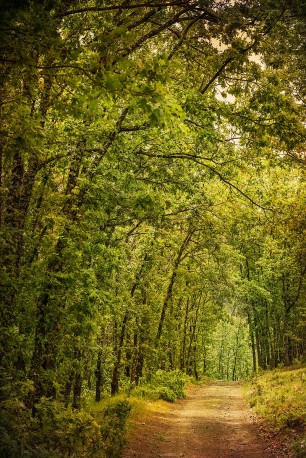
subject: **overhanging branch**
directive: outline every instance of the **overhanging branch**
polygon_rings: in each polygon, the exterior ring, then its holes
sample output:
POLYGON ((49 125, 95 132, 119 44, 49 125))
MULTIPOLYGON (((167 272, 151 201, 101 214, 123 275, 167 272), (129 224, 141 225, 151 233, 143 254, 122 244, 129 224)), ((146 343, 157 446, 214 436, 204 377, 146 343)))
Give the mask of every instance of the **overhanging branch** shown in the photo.
MULTIPOLYGON (((222 74, 226 67, 234 61, 236 60, 237 56, 241 56, 245 54, 256 46, 261 41, 259 38, 255 38, 253 42, 248 46, 246 48, 240 49, 236 55, 228 57, 221 65, 217 71, 205 85, 205 76, 203 79, 199 91, 202 94, 204 94, 219 76, 222 74)), ((274 23, 269 26, 261 35, 261 39, 265 37, 275 26, 283 16, 286 10, 286 7, 284 7, 274 23)))
POLYGON ((154 154, 148 153, 144 151, 137 151, 136 154, 143 155, 149 157, 155 158, 170 159, 186 159, 196 163, 208 169, 212 172, 224 183, 236 191, 240 194, 250 202, 257 207, 263 210, 267 210, 272 211, 272 209, 265 207, 261 205, 257 202, 245 192, 226 178, 217 170, 212 166, 203 161, 212 160, 208 158, 204 158, 200 156, 190 155, 182 153, 178 154, 171 154, 167 155, 159 154, 154 154))
POLYGON ((129 10, 143 8, 165 8, 173 6, 179 6, 183 7, 186 6, 186 1, 174 1, 172 2, 167 2, 155 3, 148 2, 129 5, 115 5, 103 7, 86 7, 74 10, 69 10, 63 13, 58 14, 57 17, 61 18, 67 16, 89 12, 101 12, 105 11, 124 10, 129 10))

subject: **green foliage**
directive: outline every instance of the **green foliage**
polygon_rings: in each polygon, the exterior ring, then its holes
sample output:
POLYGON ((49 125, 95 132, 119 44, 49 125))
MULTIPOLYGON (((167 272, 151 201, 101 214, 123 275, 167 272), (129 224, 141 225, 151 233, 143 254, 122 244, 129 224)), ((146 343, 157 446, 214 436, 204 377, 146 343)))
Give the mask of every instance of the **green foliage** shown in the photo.
POLYGON ((102 413, 100 433, 102 438, 103 448, 106 458, 118 458, 121 454, 122 449, 125 444, 125 428, 126 422, 131 410, 131 404, 127 401, 118 401, 110 404, 102 411, 102 413))
POLYGON ((270 426, 277 430, 289 432, 292 439, 295 438, 292 442, 292 448, 295 457, 302 458, 306 456, 306 439, 305 435, 306 419, 306 368, 297 366, 285 369, 281 368, 266 372, 256 377, 247 385, 246 398, 255 413, 266 420, 270 426))
POLYGON ((206 367, 205 374, 213 378, 228 380, 242 380, 248 378, 252 372, 252 358, 248 326, 246 320, 236 317, 232 311, 231 316, 225 312, 223 319, 218 322, 214 331, 211 335, 206 350, 206 367))
POLYGON ((20 401, 14 400, 7 400, 9 401, 2 402, 0 408, 0 455, 5 457, 12 458, 19 456, 31 457, 32 456, 40 456, 38 455, 34 455, 34 447, 30 440, 31 414, 20 401))
POLYGON ((158 389, 159 395, 159 399, 161 399, 168 402, 175 402, 175 401, 177 398, 177 393, 176 393, 170 388, 166 386, 160 386, 156 389, 158 389))
POLYGON ((133 396, 138 397, 152 401, 156 401, 160 399, 164 400, 168 402, 174 402, 177 398, 175 392, 168 387, 166 386, 159 386, 155 387, 151 385, 141 385, 132 390, 132 394, 133 396))
POLYGON ((187 382, 187 378, 185 374, 178 370, 166 372, 168 371, 158 370, 151 379, 149 384, 142 384, 132 390, 132 395, 138 397, 154 401, 160 399, 164 400, 168 402, 175 402, 176 399, 181 399, 185 397, 185 387, 187 382))
POLYGON ((155 401, 159 399, 159 392, 158 388, 154 388, 148 385, 144 384, 134 388, 131 393, 133 396, 138 397, 152 401, 155 401))
POLYGON ((158 370, 152 378, 151 382, 152 386, 159 386, 168 388, 175 394, 176 398, 181 399, 185 397, 185 387, 187 382, 187 378, 185 374, 178 370, 168 371, 158 370))
POLYGON ((275 369, 275 370, 256 377, 252 381, 247 396, 248 401, 254 409, 256 413, 267 420, 277 428, 302 429, 305 427, 306 412, 306 368, 294 369, 287 369, 275 369))
POLYGON ((22 457, 41 458, 77 457, 84 456, 96 458, 112 458, 119 457, 124 444, 125 428, 126 421, 130 412, 131 406, 127 401, 119 401, 111 403, 107 406, 90 414, 84 410, 65 409, 62 404, 43 398, 36 406, 36 416, 33 418, 23 404, 14 400, 1 403, 1 417, 0 435, 1 439, 0 452, 1 456, 11 458, 18 456, 22 457))

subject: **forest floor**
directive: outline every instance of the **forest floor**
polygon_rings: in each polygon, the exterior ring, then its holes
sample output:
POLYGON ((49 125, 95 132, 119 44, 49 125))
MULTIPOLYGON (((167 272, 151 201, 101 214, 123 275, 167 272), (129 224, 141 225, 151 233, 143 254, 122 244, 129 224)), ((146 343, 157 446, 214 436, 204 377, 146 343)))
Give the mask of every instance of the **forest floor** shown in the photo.
POLYGON ((123 458, 143 458, 168 457, 177 458, 181 457, 190 458, 288 458, 293 456, 289 451, 288 446, 280 440, 279 436, 263 427, 256 419, 244 401, 242 385, 237 382, 227 382, 215 381, 203 386, 191 385, 188 389, 186 398, 177 402, 169 407, 158 412, 151 412, 144 418, 137 418, 133 420, 133 424, 128 436, 128 444, 123 453, 123 458))

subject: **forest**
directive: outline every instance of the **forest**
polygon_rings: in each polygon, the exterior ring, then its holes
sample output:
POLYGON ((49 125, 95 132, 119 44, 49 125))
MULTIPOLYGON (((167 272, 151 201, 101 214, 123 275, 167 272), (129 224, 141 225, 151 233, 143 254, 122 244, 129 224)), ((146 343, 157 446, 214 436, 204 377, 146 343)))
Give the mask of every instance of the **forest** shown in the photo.
MULTIPOLYGON (((304 0, 1 0, 0 163, 0 315, 1 419, 2 457, 97 456, 92 442, 84 455, 47 447, 55 424, 66 425, 72 437, 95 433, 98 427, 84 406, 124 392, 130 392, 157 379, 185 375, 199 379, 202 375, 225 380, 242 380, 262 370, 306 362, 306 257, 305 102, 306 37, 304 0)), ((128 416, 129 405, 123 401, 107 407, 111 415, 112 408, 128 416)))

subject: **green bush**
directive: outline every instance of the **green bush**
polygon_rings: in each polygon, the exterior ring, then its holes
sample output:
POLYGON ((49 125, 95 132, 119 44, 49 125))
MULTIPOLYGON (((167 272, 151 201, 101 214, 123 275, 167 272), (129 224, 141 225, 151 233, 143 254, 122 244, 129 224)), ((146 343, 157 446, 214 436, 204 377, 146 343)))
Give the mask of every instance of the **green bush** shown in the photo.
POLYGON ((29 410, 28 412, 23 403, 17 400, 13 399, 1 403, 0 408, 0 456, 5 458, 26 457, 35 457, 34 450, 29 443, 29 434, 31 426, 31 416, 29 410))
POLYGON ((141 397, 148 400, 155 401, 159 399, 164 400, 168 402, 174 402, 178 398, 185 398, 185 387, 187 380, 185 375, 179 371, 173 371, 169 372, 158 370, 151 380, 150 384, 144 384, 137 387, 133 389, 132 394, 137 397, 141 397))
POLYGON ((132 393, 134 397, 135 396, 138 397, 152 401, 156 401, 160 399, 164 400, 168 402, 175 402, 176 398, 177 398, 175 393, 169 388, 164 386, 153 387, 148 385, 144 385, 134 389, 132 393))
POLYGON ((175 402, 177 397, 173 390, 170 388, 161 386, 161 387, 158 388, 159 396, 159 398, 168 402, 175 402))
POLYGON ((133 389, 132 393, 134 397, 135 396, 138 397, 152 401, 156 401, 160 398, 158 389, 150 386, 148 385, 142 385, 133 389))
POLYGON ((122 449, 125 444, 125 428, 126 422, 131 410, 131 404, 126 400, 113 403, 107 406, 102 412, 101 436, 103 441, 103 445, 105 452, 106 458, 116 458, 121 456, 122 449))
POLYGON ((280 368, 265 372, 252 380, 247 394, 247 398, 251 407, 254 407, 254 411, 268 422, 276 430, 287 430, 292 437, 296 436, 296 440, 293 444, 293 449, 294 453, 297 458, 306 458, 306 438, 305 434, 306 418, 306 368, 300 368, 290 367, 288 368, 280 368))
POLYGON ((112 458, 119 457, 124 444, 125 424, 131 408, 127 401, 113 402, 94 414, 90 414, 84 410, 65 409, 62 404, 43 397, 36 407, 36 416, 32 418, 30 412, 23 403, 16 400, 7 401, 0 406, 0 456, 4 458, 64 458, 68 457, 77 458, 81 457, 102 458, 112 458))
POLYGON ((158 370, 152 379, 151 384, 154 386, 160 386, 167 387, 175 393, 176 398, 181 399, 185 397, 185 388, 187 381, 186 375, 182 373, 182 372, 178 370, 166 372, 167 371, 158 370))

